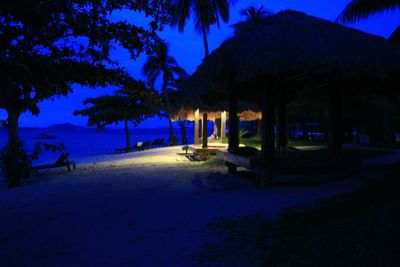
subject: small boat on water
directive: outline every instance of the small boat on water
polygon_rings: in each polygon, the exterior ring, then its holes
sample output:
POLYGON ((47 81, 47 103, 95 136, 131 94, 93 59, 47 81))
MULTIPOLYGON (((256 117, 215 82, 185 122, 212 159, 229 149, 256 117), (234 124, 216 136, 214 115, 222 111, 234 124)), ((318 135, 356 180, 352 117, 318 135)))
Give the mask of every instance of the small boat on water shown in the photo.
POLYGON ((36 139, 45 140, 55 139, 59 138, 57 136, 49 134, 50 133, 43 133, 38 136, 34 138, 36 139))

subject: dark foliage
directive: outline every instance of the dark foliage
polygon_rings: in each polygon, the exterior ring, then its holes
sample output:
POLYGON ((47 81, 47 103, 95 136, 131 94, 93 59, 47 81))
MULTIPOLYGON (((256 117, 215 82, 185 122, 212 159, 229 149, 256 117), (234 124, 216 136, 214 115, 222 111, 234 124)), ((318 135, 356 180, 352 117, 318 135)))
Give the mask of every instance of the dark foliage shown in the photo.
POLYGON ((235 0, 211 0, 207 1, 201 0, 176 0, 175 3, 176 7, 173 14, 172 25, 178 26, 178 31, 183 32, 186 23, 190 18, 192 14, 194 16, 195 30, 202 32, 206 58, 209 54, 209 50, 208 46, 207 35, 210 30, 210 26, 216 24, 219 28, 221 20, 225 22, 229 21, 229 16, 230 4, 235 3, 235 0))
POLYGON ((143 74, 146 76, 148 84, 153 87, 156 80, 160 78, 162 79, 162 86, 161 93, 163 97, 164 105, 164 109, 169 119, 169 137, 170 145, 178 142, 173 142, 174 135, 172 126, 171 113, 172 109, 171 96, 174 97, 174 91, 179 89, 179 87, 183 80, 187 78, 188 75, 185 70, 180 67, 177 62, 175 58, 169 55, 169 49, 168 44, 164 41, 162 41, 155 50, 153 54, 149 55, 143 67, 143 74))
POLYGON ((30 1, 8 1, 2 5, 0 16, 1 23, 0 30, 1 41, 0 46, 0 65, 2 70, 1 77, 0 107, 10 111, 14 109, 20 113, 29 111, 36 115, 40 112, 36 104, 45 99, 60 95, 67 95, 72 89, 71 85, 75 83, 92 87, 124 82, 125 74, 110 57, 110 50, 117 44, 130 52, 133 60, 142 52, 151 52, 153 47, 159 40, 156 33, 168 19, 167 1, 156 0, 151 1, 30 1), (114 10, 129 9, 133 11, 143 11, 153 18, 147 29, 124 22, 115 22, 110 20, 110 15, 114 10))
POLYGON ((32 160, 38 160, 43 151, 57 152, 61 152, 65 151, 65 145, 62 143, 55 144, 51 144, 40 142, 36 142, 31 157, 32 160))
POLYGON ((124 122, 125 126, 126 142, 126 148, 129 153, 131 145, 128 122, 133 122, 136 127, 142 120, 157 114, 160 115, 160 110, 164 107, 161 99, 155 90, 146 87, 145 82, 132 80, 119 90, 115 91, 114 95, 103 96, 95 98, 89 98, 84 101, 84 105, 91 105, 87 108, 73 112, 76 115, 88 116, 88 126, 96 126, 98 130, 103 130, 107 125, 115 123, 124 122))
POLYGON ((265 21, 264 19, 267 17, 272 15, 273 13, 267 10, 265 10, 263 6, 259 7, 258 9, 253 6, 248 7, 248 8, 241 10, 240 14, 246 18, 246 20, 232 25, 234 29, 235 34, 239 34, 241 33, 250 31, 258 26, 262 25, 265 21))
POLYGON ((11 148, 8 144, 0 150, 0 162, 2 166, 2 173, 7 179, 7 184, 9 188, 12 188, 19 185, 21 178, 26 178, 30 177, 31 173, 31 167, 32 161, 31 157, 28 153, 25 144, 21 142, 18 142, 17 149, 11 148))
POLYGON ((6 125, 9 132, 9 153, 16 153, 8 159, 15 159, 19 154, 19 147, 18 124, 20 115, 25 112, 30 112, 36 116, 40 111, 38 105, 41 101, 70 93, 74 84, 90 87, 124 84, 129 78, 123 69, 114 61, 110 57, 110 51, 117 45, 128 50, 132 59, 136 59, 142 52, 151 53, 152 49, 159 41, 157 34, 170 19, 171 8, 169 0, 133 1, 117 0, 113 1, 75 0, 66 1, 32 0, 1 1, 0 8, 0 73, 0 108, 5 110, 8 114, 6 125), (147 17, 151 17, 148 27, 137 26, 126 21, 117 21, 111 20, 112 13, 120 10, 129 10, 133 12, 143 12, 147 17))
POLYGON ((354 23, 360 20, 360 19, 367 18, 377 13, 398 9, 400 6, 400 0, 352 0, 346 7, 339 16, 337 20, 340 22, 350 23, 354 23))
POLYGON ((115 123, 115 124, 126 120, 132 122, 136 125, 146 118, 154 115, 159 114, 162 104, 161 99, 155 90, 146 87, 145 83, 140 81, 131 81, 122 89, 117 90, 114 94, 95 98, 89 98, 84 101, 84 105, 91 105, 85 109, 75 111, 74 115, 88 116, 88 126, 96 126, 99 130, 103 130, 106 125, 115 123))
POLYGON ((57 144, 51 144, 40 142, 36 142, 32 154, 29 153, 24 142, 19 142, 16 151, 7 145, 0 150, 0 161, 2 169, 2 174, 6 177, 8 186, 11 188, 19 185, 21 179, 28 178, 32 175, 32 160, 38 160, 43 151, 57 152, 61 152, 65 150, 65 146, 61 143, 57 144))
MULTIPOLYGON (((352 24, 358 22, 359 20, 368 18, 378 13, 382 13, 395 10, 400 8, 400 0, 352 0, 341 13, 337 19, 338 22, 344 23, 348 23, 352 24)), ((395 30, 390 37, 391 40, 395 42, 399 42, 400 37, 399 32, 400 34, 400 26, 395 30)))

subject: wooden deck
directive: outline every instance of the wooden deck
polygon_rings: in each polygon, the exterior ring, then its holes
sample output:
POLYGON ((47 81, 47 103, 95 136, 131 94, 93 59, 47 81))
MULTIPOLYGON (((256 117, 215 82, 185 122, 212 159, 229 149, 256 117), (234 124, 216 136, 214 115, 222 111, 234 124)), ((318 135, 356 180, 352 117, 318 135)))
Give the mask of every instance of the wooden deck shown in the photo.
POLYGON ((261 188, 264 187, 265 179, 265 170, 263 167, 263 162, 258 159, 254 157, 245 157, 237 155, 235 155, 231 153, 226 150, 227 151, 218 151, 216 155, 219 158, 230 164, 233 171, 236 172, 236 167, 242 167, 256 174, 258 180, 261 188))
POLYGON ((227 163, 230 172, 235 172, 237 167, 241 167, 246 169, 251 172, 255 173, 261 188, 267 182, 270 184, 308 184, 325 183, 335 177, 335 172, 348 173, 357 173, 361 166, 361 161, 357 159, 347 156, 348 157, 343 156, 340 161, 333 165, 332 161, 327 157, 314 158, 296 157, 282 158, 268 161, 255 157, 246 157, 232 154, 227 151, 218 151, 216 155, 227 163))

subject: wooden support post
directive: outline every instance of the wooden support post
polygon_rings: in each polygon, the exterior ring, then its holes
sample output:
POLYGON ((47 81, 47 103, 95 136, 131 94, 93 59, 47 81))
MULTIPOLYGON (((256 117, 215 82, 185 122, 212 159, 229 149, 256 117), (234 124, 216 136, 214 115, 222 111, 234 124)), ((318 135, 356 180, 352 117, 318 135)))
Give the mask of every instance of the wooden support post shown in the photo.
POLYGON ((195 112, 194 121, 194 144, 197 145, 200 143, 199 140, 199 110, 198 108, 195 112))
POLYGON ((203 148, 207 148, 208 146, 208 122, 207 113, 203 113, 203 132, 202 136, 203 136, 202 142, 202 146, 203 148))
POLYGON ((222 111, 224 112, 221 112, 221 141, 224 145, 226 142, 226 111, 222 111))
POLYGON ((342 91, 341 84, 333 83, 329 85, 328 91, 329 89, 328 112, 328 150, 333 164, 337 164, 340 157, 341 152, 342 148, 342 137, 343 133, 342 124, 342 91))
POLYGON ((284 89, 283 89, 279 92, 278 113, 278 148, 280 152, 280 149, 286 147, 288 143, 288 136, 287 119, 287 115, 286 98, 284 89))
POLYGON ((274 127, 275 105, 275 98, 273 92, 269 92, 263 91, 263 99, 262 122, 262 154, 265 159, 273 159, 275 156, 275 131, 274 127))
POLYGON ((239 147, 239 122, 237 114, 237 109, 238 111, 237 104, 237 93, 235 88, 230 88, 229 93, 229 145, 229 149, 234 149, 238 147, 239 147))
POLYGON ((216 118, 214 122, 214 133, 215 131, 217 135, 220 139, 221 133, 221 118, 216 118))
POLYGON ((203 138, 202 137, 203 122, 201 118, 199 121, 199 130, 198 128, 199 135, 199 139, 203 138))

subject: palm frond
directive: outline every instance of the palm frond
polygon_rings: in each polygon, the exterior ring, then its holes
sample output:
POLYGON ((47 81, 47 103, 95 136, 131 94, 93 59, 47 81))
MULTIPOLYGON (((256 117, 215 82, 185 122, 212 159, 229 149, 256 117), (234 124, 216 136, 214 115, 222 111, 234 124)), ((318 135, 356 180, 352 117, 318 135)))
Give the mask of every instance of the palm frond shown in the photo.
POLYGON ((171 22, 172 26, 177 26, 179 32, 183 32, 185 26, 188 19, 189 21, 190 17, 190 16, 192 4, 192 0, 176 0, 176 5, 175 14, 173 14, 173 18, 171 22))
POLYGON ((146 82, 150 87, 154 87, 155 82, 160 75, 161 75, 161 71, 159 69, 155 69, 151 71, 150 71, 146 77, 146 82))
POLYGON ((367 18, 377 13, 388 11, 400 8, 400 0, 352 0, 341 13, 338 17, 336 21, 342 23, 347 23, 351 24, 355 23, 361 19, 367 18))
POLYGON ((149 56, 146 61, 143 67, 142 72, 146 76, 148 85, 154 86, 155 81, 162 75, 163 77, 163 88, 165 88, 170 79, 174 79, 174 76, 178 76, 180 78, 187 77, 186 71, 179 66, 175 58, 169 55, 169 49, 168 44, 163 40, 154 50, 154 54, 149 56))
POLYGON ((173 66, 172 65, 171 70, 174 74, 175 75, 176 75, 178 80, 182 79, 186 79, 189 76, 186 71, 182 68, 178 66, 173 66))
POLYGON ((168 56, 166 59, 166 63, 169 65, 178 65, 178 64, 175 58, 171 56, 168 56))
POLYGON ((148 76, 148 72, 149 73, 155 69, 160 65, 158 60, 159 59, 154 56, 149 56, 145 62, 143 66, 142 71, 143 75, 148 76))
POLYGON ((257 8, 253 6, 249 6, 249 7, 242 10, 241 10, 240 14, 245 17, 246 17, 246 20, 232 25, 233 29, 234 27, 234 32, 236 35, 240 33, 245 32, 252 29, 257 26, 262 24, 265 19, 273 14, 271 11, 265 10, 263 6, 260 6, 257 10, 257 8))

